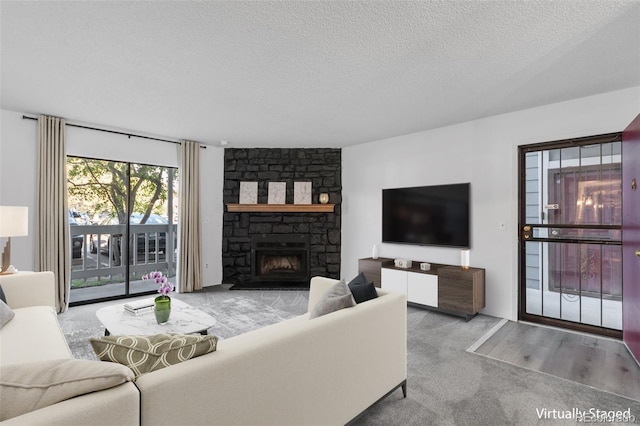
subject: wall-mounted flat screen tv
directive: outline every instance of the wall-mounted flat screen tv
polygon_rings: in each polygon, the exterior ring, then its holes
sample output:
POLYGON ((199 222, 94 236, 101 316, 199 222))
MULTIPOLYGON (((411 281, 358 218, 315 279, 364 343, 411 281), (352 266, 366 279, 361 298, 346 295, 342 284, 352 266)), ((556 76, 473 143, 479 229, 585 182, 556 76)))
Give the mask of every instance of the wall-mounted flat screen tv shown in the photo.
POLYGON ((466 248, 470 248, 470 183, 388 189, 383 189, 382 198, 382 242, 466 248))

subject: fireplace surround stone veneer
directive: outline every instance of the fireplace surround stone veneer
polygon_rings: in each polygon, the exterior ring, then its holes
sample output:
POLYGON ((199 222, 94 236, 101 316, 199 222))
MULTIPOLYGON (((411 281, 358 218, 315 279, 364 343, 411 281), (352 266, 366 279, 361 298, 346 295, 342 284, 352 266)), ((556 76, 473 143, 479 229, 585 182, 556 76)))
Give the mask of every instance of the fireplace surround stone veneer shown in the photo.
POLYGON ((223 245, 222 249, 223 271, 223 283, 235 284, 252 281, 252 237, 267 235, 303 235, 309 238, 309 276, 324 276, 338 279, 340 275, 341 227, 341 150, 328 148, 306 149, 226 149, 224 155, 224 203, 238 203, 240 182, 247 181, 258 181, 258 203, 267 203, 269 182, 286 182, 286 204, 293 204, 293 192, 294 182, 312 182, 312 203, 319 203, 319 193, 329 193, 330 201, 336 205, 333 213, 237 213, 225 211, 223 222, 223 245))

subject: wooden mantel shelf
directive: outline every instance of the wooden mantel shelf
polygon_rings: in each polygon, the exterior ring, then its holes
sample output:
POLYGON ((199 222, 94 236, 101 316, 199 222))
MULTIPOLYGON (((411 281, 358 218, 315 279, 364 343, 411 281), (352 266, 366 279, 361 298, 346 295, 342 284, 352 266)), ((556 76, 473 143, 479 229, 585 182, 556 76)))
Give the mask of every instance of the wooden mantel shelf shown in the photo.
POLYGON ((324 213, 333 213, 335 204, 230 204, 226 204, 228 212, 286 212, 317 213, 315 212, 324 213))

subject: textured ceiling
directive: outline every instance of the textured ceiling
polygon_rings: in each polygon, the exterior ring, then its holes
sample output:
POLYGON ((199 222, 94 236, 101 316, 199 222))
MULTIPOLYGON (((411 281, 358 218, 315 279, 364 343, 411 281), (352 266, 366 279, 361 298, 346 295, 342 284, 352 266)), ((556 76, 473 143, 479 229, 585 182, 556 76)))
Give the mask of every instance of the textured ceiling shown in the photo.
POLYGON ((1 32, 1 107, 6 110, 57 115, 77 122, 211 144, 227 139, 230 147, 339 147, 405 134, 564 100, 640 85, 640 1, 481 1, 276 2, 150 1, 141 2, 4 1, 0 2, 1 32))

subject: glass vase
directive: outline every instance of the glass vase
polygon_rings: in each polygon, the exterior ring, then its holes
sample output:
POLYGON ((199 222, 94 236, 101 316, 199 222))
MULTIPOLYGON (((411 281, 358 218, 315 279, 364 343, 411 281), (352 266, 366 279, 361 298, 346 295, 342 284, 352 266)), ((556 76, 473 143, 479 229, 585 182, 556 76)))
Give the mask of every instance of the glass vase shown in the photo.
POLYGON ((171 310, 171 301, 170 297, 166 296, 159 296, 154 299, 155 304, 154 311, 157 323, 162 324, 168 322, 170 316, 171 310))

